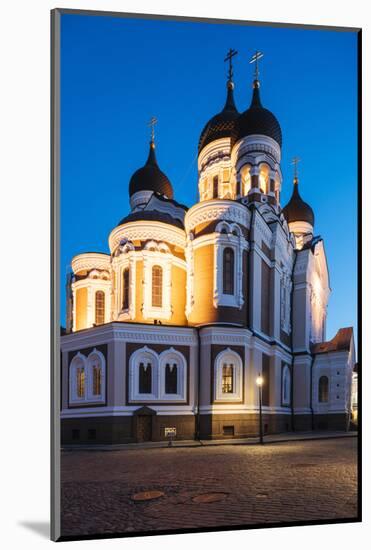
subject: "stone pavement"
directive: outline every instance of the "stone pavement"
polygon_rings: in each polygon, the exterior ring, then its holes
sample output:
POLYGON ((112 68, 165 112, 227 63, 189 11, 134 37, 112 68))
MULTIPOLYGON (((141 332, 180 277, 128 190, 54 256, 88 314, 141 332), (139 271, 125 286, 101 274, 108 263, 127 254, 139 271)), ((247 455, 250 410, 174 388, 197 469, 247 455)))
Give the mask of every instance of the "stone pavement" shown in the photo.
MULTIPOLYGON (((308 440, 350 437, 357 437, 357 431, 308 431, 304 432, 287 432, 279 434, 264 435, 264 443, 270 443, 308 440)), ((80 444, 66 445, 62 448, 67 451, 72 450, 119 450, 148 449, 169 447, 169 441, 158 441, 154 442, 133 443, 109 445, 101 444, 80 444)), ((171 442, 171 446, 176 447, 193 447, 223 445, 255 445, 260 442, 258 437, 250 437, 241 439, 205 440, 180 440, 171 442)))
POLYGON ((219 445, 177 448, 132 449, 130 453, 123 450, 99 450, 62 452, 62 536, 71 536, 164 530, 315 520, 357 518, 357 437, 346 437, 319 440, 293 441, 261 445, 219 445), (132 499, 135 494, 157 490, 154 500, 132 499))

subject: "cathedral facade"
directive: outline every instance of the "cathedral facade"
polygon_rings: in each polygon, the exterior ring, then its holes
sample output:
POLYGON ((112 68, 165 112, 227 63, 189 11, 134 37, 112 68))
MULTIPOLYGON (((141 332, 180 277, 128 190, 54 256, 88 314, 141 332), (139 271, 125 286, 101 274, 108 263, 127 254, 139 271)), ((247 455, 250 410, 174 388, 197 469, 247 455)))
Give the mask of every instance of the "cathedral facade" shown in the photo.
POLYGON ((72 272, 67 281, 67 323, 61 339, 62 408, 61 413, 62 443, 120 443, 166 439, 170 432, 176 439, 237 438, 255 436, 259 431, 259 389, 256 382, 260 375, 263 381, 261 392, 264 433, 276 433, 294 430, 347 429, 351 412, 351 385, 355 354, 352 328, 341 328, 332 340, 326 340, 326 312, 330 293, 329 276, 323 239, 314 232, 315 221, 313 209, 301 198, 297 173, 294 179, 292 197, 283 209, 280 202, 282 178, 281 163, 282 132, 278 119, 262 105, 260 85, 257 75, 254 81, 250 106, 240 114, 236 107, 233 93, 234 87, 230 71, 225 108, 207 122, 200 136, 198 147, 198 179, 199 201, 189 209, 175 200, 173 186, 157 163, 153 135, 146 164, 134 173, 129 183, 131 212, 114 227, 108 238, 109 252, 80 254, 72 259, 72 272))

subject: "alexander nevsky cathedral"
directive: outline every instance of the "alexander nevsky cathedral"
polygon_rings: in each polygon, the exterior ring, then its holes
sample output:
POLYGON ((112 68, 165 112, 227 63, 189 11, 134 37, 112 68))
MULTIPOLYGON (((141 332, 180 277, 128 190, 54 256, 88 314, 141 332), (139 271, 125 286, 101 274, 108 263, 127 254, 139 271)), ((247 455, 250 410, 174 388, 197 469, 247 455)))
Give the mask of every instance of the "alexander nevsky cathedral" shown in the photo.
POLYGON ((291 199, 283 208, 280 201, 282 179, 281 166, 282 131, 276 116, 263 105, 257 55, 250 105, 240 113, 235 103, 231 52, 225 106, 205 124, 198 142, 198 180, 199 202, 188 208, 176 201, 173 185, 158 164, 153 131, 146 163, 131 176, 128 188, 131 211, 114 226, 108 238, 108 253, 88 252, 72 258, 72 272, 67 281, 67 325, 61 337, 62 394, 61 415, 62 443, 118 443, 165 440, 170 436, 180 440, 256 437, 261 426, 265 433, 308 430, 347 430, 351 411, 351 383, 355 358, 353 328, 340 328, 334 338, 326 340, 326 311, 330 293, 328 268, 323 238, 315 233, 315 213, 301 196, 309 182, 300 182, 295 171, 291 199), (259 414, 259 399, 262 406, 262 425, 259 414))

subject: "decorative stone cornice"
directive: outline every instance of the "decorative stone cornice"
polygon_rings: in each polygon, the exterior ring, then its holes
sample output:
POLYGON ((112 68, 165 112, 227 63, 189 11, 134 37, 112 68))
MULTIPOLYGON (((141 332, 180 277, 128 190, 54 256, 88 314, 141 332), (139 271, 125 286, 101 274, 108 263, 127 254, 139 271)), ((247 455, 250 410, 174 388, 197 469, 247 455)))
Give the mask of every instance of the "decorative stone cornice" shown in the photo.
POLYGON ((275 140, 267 136, 259 135, 250 135, 240 140, 233 146, 231 154, 232 163, 237 165, 237 161, 246 154, 256 153, 257 152, 270 155, 277 164, 280 163, 281 157, 281 153, 279 145, 275 140))
POLYGON ((111 233, 109 237, 109 246, 111 251, 113 251, 124 237, 131 241, 143 241, 148 240, 163 241, 185 249, 186 243, 186 238, 184 230, 159 221, 145 221, 140 220, 138 221, 126 223, 115 228, 111 233))
POLYGON ((213 200, 204 201, 193 206, 187 213, 185 219, 185 224, 187 232, 192 230, 199 225, 206 222, 217 220, 223 220, 235 222, 249 228, 250 218, 250 212, 244 205, 230 200, 216 199, 211 199, 213 200))
POLYGON ((74 257, 71 263, 72 269, 75 274, 82 271, 89 271, 93 269, 104 270, 110 270, 110 255, 102 253, 84 253, 74 257))
POLYGON ((198 170, 203 171, 206 166, 211 162, 225 159, 227 156, 228 160, 230 156, 230 138, 225 137, 214 141, 205 146, 200 153, 198 160, 198 170))
POLYGON ((231 327, 231 329, 227 329, 223 332, 218 331, 218 332, 201 335, 202 345, 209 344, 232 345, 244 345, 248 346, 251 341, 251 333, 247 332, 241 335, 231 333, 234 328, 235 327, 231 327))

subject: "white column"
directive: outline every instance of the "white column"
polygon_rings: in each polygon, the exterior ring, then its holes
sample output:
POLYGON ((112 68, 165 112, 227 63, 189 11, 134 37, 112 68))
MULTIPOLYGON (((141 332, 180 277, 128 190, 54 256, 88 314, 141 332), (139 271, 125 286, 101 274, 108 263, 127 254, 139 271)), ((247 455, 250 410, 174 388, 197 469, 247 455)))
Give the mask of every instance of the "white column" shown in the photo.
POLYGON ((94 316, 95 311, 95 307, 94 300, 95 294, 93 291, 92 285, 88 285, 87 288, 88 297, 87 312, 87 327, 91 327, 95 321, 94 316))
POLYGON ((249 286, 249 299, 250 323, 253 330, 260 332, 261 328, 261 259, 256 250, 256 243, 253 243, 249 256, 250 256, 249 286))

